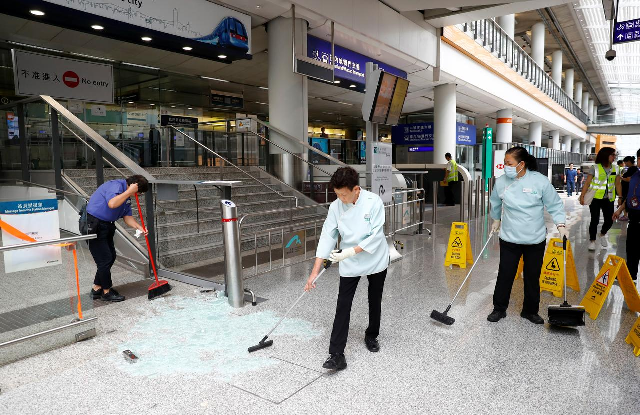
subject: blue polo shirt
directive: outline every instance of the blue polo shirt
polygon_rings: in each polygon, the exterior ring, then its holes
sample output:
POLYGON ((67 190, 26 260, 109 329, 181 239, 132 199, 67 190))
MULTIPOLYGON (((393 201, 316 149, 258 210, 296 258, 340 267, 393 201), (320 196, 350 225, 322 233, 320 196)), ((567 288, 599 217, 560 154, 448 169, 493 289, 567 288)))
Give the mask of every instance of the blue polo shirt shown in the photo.
POLYGON ((128 216, 132 216, 131 204, 131 200, 127 199, 122 205, 114 209, 109 208, 108 201, 126 191, 128 187, 125 179, 118 179, 106 182, 97 188, 91 197, 87 205, 87 213, 101 220, 109 222, 114 222, 123 217, 128 216))
POLYGON ((577 174, 577 170, 573 169, 567 169, 566 174, 566 180, 571 182, 575 182, 577 174))

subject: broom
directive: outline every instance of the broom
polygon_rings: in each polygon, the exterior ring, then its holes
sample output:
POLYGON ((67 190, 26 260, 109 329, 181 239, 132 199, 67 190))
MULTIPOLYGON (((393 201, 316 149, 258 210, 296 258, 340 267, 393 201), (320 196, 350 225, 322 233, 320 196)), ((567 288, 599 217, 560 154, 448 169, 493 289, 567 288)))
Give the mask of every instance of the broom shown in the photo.
POLYGON ((148 249, 149 259, 151 263, 155 279, 155 282, 149 287, 148 292, 148 299, 150 300, 156 297, 166 293, 171 290, 171 286, 169 285, 168 281, 164 280, 159 280, 158 277, 156 268, 155 263, 152 256, 151 249, 148 238, 146 229, 141 211, 138 195, 139 194, 135 193, 135 197, 137 205, 140 221, 143 228, 147 247, 148 249))
POLYGON ((567 250, 567 239, 565 235, 563 239, 564 291, 564 302, 560 305, 548 305, 548 320, 550 325, 566 327, 583 326, 585 325, 585 307, 580 305, 574 306, 570 305, 567 300, 566 252, 567 250))

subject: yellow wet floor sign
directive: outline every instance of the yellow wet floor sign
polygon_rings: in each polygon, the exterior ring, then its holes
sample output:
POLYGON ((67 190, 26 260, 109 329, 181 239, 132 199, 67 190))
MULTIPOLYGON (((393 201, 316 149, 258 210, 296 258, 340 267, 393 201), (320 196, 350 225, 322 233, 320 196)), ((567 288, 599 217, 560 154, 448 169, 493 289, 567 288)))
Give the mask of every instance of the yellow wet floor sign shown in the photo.
MULTIPOLYGON (((548 291, 557 297, 563 297, 564 289, 564 273, 563 268, 564 264, 562 240, 558 238, 551 238, 547 246, 540 274, 540 291, 548 291)), ((580 291, 576 268, 570 241, 567 241, 566 265, 567 287, 572 288, 576 293, 580 291)))
POLYGON ((609 255, 600 271, 580 304, 584 306, 591 319, 596 320, 602 307, 616 278, 617 278, 625 299, 627 306, 633 311, 640 312, 640 297, 632 280, 624 259, 614 255, 609 255))
POLYGON ((631 329, 625 340, 627 344, 631 344, 634 347, 633 352, 635 356, 640 356, 640 317, 638 317, 631 329))
POLYGON ((444 264, 446 266, 453 265, 457 265, 461 268, 466 268, 466 263, 473 264, 473 256, 467 224, 462 222, 453 222, 451 228, 450 236, 444 264))

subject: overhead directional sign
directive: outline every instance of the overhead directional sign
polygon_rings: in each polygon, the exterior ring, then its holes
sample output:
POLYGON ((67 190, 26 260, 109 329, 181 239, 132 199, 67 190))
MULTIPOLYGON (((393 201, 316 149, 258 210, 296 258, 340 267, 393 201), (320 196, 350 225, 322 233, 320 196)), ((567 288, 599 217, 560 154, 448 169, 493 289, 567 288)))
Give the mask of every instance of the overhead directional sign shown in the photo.
POLYGON ((616 22, 614 28, 613 44, 628 42, 640 40, 640 19, 631 20, 620 22, 616 22))

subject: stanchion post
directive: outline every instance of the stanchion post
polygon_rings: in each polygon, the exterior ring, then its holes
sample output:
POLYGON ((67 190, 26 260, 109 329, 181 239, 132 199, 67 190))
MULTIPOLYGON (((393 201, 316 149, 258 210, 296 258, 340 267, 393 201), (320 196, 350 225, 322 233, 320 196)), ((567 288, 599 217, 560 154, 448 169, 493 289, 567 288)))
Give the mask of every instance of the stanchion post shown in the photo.
POLYGON ((438 188, 438 182, 434 180, 433 185, 433 189, 432 202, 433 206, 432 213, 432 224, 436 225, 437 219, 437 208, 438 188))
POLYGON ((466 182, 464 181, 460 181, 460 222, 465 222, 465 217, 464 213, 465 209, 465 191, 466 185, 465 187, 466 182))
POLYGON ((418 234, 422 234, 423 233, 424 213, 424 201, 426 194, 423 187, 421 187, 421 191, 422 195, 420 196, 419 207, 420 210, 419 215, 419 220, 420 222, 418 228, 418 234))
POLYGON ((240 244, 240 235, 237 217, 237 208, 234 202, 230 200, 220 200, 224 246, 225 280, 225 292, 228 298, 228 303, 235 308, 240 308, 244 306, 244 285, 242 271, 240 244))
POLYGON ((473 180, 470 179, 468 183, 469 185, 468 189, 467 190, 467 197, 468 205, 467 209, 468 219, 470 222, 473 216, 473 191, 474 185, 473 180))

